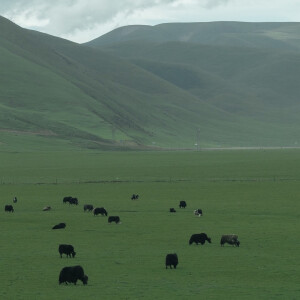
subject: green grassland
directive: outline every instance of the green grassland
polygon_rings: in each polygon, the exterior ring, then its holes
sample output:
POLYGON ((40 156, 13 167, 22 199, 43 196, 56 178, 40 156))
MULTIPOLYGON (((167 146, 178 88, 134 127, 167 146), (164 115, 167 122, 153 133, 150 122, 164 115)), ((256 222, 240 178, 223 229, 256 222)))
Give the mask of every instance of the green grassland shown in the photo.
POLYGON ((1 212, 1 248, 0 299, 200 299, 298 299, 300 295, 299 282, 299 201, 300 161, 299 150, 281 150, 170 152, 25 152, 0 152, 1 167, 0 184, 2 205, 11 203, 14 196, 19 197, 13 214, 1 212), (89 277, 88 286, 58 285, 58 276, 62 267, 81 264, 89 277), (107 224, 107 218, 83 212, 83 203, 106 207, 109 215, 119 215, 123 224, 107 224), (239 249, 231 246, 219 247, 220 235, 229 233, 238 234, 241 244, 239 249), (188 245, 190 234, 205 232, 212 238, 212 244, 198 245, 188 245), (75 259, 59 258, 58 247, 60 243, 73 244, 77 253, 75 259), (179 255, 179 264, 176 270, 164 269, 165 254, 175 252, 179 255), (63 205, 62 198, 69 195, 79 198, 79 206, 63 205), (67 225, 65 230, 52 231, 51 226, 64 221, 67 225), (203 208, 204 216, 200 218, 192 215, 195 208, 203 208), (178 209, 179 200, 187 200, 187 209, 178 209), (141 198, 136 201, 130 200, 131 193, 138 193, 141 198), (42 208, 49 204, 53 210, 43 213, 42 208), (177 213, 169 214, 169 207, 175 207, 177 213))

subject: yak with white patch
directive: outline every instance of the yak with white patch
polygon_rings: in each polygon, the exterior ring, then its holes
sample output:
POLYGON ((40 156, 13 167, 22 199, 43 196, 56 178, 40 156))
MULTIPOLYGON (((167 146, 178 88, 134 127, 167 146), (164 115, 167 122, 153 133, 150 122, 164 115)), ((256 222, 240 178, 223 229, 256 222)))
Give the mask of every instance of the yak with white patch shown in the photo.
POLYGON ((76 266, 68 267, 64 267, 61 271, 59 277, 59 284, 66 283, 66 284, 70 283, 74 283, 75 286, 77 282, 77 280, 81 280, 84 286, 85 285, 86 285, 88 281, 88 276, 84 274, 84 271, 82 267, 78 265, 76 266))
POLYGON ((194 215, 199 216, 199 217, 203 215, 202 209, 197 209, 195 210, 194 211, 194 215))

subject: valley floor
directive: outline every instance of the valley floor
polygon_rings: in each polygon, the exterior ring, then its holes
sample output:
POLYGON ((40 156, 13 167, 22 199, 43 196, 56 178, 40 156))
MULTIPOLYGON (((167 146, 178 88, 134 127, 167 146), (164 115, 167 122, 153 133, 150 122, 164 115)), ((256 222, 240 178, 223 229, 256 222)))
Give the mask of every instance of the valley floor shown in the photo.
POLYGON ((0 251, 2 262, 0 278, 3 288, 0 292, 0 299, 100 299, 126 299, 221 299, 296 299, 300 298, 298 265, 300 245, 298 237, 300 164, 300 149, 257 149, 226 151, 104 152, 89 151, 16 153, 0 152, 1 167, 0 186, 3 207, 0 232, 3 242, 0 251), (88 285, 58 285, 58 274, 64 266, 81 265, 89 278, 88 285), (96 216, 83 210, 83 204, 92 204, 96 207, 105 207, 109 216, 120 216, 121 224, 108 224, 106 216, 96 216), (188 245, 191 234, 205 232, 212 240, 212 244, 188 245), (220 246, 221 234, 238 234, 240 247, 220 246), (58 244, 72 244, 76 252, 76 258, 59 258, 58 244), (176 270, 165 269, 165 256, 169 253, 177 253, 179 262, 176 270), (65 196, 78 197, 79 205, 62 204, 65 196), (58 231, 50 229, 56 224, 66 222, 66 228, 58 231), (3 212, 6 204, 13 204, 15 212, 11 213, 3 212), (192 212, 200 207, 203 211, 203 217, 197 217, 192 212), (180 200, 185 200, 188 204, 184 210, 178 207, 180 200), (139 194, 139 200, 130 200, 132 194, 139 194), (41 211, 46 206, 51 206, 51 211, 41 211), (176 213, 168 212, 171 207, 175 208, 176 213), (16 195, 18 199, 17 204, 12 201, 16 195))

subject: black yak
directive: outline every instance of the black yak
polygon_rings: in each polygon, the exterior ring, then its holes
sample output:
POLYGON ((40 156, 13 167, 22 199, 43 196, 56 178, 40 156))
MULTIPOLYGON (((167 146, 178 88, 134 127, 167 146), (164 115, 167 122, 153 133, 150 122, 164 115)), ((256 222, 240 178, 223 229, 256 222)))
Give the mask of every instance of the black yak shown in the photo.
POLYGON ((170 208, 169 212, 170 210, 170 212, 175 213, 177 211, 173 208, 170 208))
POLYGON ((84 206, 84 212, 88 211, 92 211, 93 209, 93 205, 87 204, 85 205, 84 206))
POLYGON ((78 265, 77 266, 69 267, 64 267, 61 271, 59 277, 59 284, 64 283, 68 284, 69 283, 74 283, 75 286, 76 284, 78 279, 82 281, 84 285, 86 285, 88 281, 88 276, 84 274, 84 271, 82 267, 78 265))
POLYGON ((168 266, 169 266, 171 270, 173 265, 176 270, 176 266, 178 265, 178 259, 177 254, 173 253, 175 254, 167 254, 165 262, 166 268, 166 270, 168 266))
POLYGON ((231 234, 227 235, 222 235, 220 243, 222 247, 226 243, 227 243, 231 245, 239 247, 240 243, 238 240, 238 236, 234 234, 231 234))
POLYGON ((71 257, 71 254, 73 258, 75 257, 76 253, 74 250, 74 247, 71 245, 64 244, 60 244, 58 250, 60 254, 61 259, 62 258, 62 254, 66 254, 67 257, 71 257))
POLYGON ((117 225, 120 221, 120 220, 119 216, 109 216, 108 221, 108 223, 115 222, 117 225))
POLYGON ((68 197, 64 197, 63 200, 64 205, 65 203, 69 203, 70 199, 72 199, 72 197, 70 196, 66 196, 68 197))
POLYGON ((179 207, 182 208, 186 208, 187 204, 186 206, 186 201, 180 201, 179 207))
POLYGON ((5 205, 5 211, 8 212, 14 212, 14 209, 12 205, 5 205))
POLYGON ((68 196, 63 198, 63 203, 68 203, 74 205, 78 205, 78 199, 76 198, 70 197, 72 196, 68 196))
POLYGON ((60 223, 52 227, 52 229, 63 229, 67 226, 66 225, 65 223, 60 223))
POLYGON ((107 212, 105 208, 103 207, 99 207, 101 208, 95 208, 93 211, 95 217, 97 215, 100 214, 103 216, 103 215, 107 216, 107 212))
POLYGON ((202 233, 198 234, 193 234, 190 238, 189 243, 190 245, 195 242, 198 246, 199 243, 201 243, 201 245, 205 244, 205 241, 209 241, 207 242, 211 243, 211 238, 208 237, 206 233, 202 233))
POLYGON ((69 204, 76 205, 78 205, 78 199, 76 198, 72 198, 69 200, 69 204))
POLYGON ((134 194, 131 196, 131 200, 136 200, 140 197, 139 196, 138 194, 134 194))

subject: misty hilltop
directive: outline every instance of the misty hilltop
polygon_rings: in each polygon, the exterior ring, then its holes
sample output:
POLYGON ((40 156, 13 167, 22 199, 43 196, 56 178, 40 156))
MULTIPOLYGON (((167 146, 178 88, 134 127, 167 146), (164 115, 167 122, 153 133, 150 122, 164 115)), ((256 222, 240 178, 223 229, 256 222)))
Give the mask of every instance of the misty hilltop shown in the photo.
POLYGON ((154 26, 130 26, 119 28, 90 42, 82 45, 38 32, 24 29, 0 16, 0 149, 11 150, 51 149, 55 150, 84 148, 109 149, 195 148, 196 143, 201 147, 262 146, 295 146, 299 142, 300 118, 299 103, 300 43, 300 23, 255 23, 221 22, 181 24, 165 24, 154 26))

